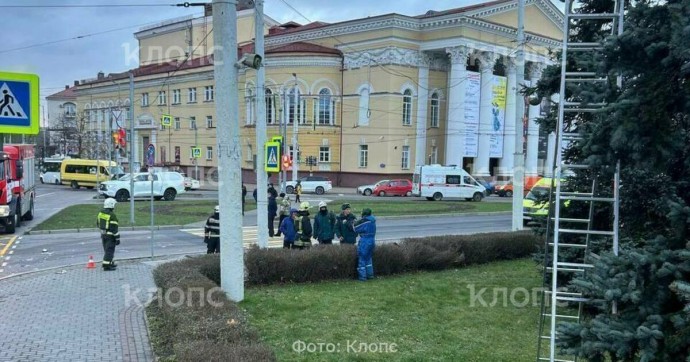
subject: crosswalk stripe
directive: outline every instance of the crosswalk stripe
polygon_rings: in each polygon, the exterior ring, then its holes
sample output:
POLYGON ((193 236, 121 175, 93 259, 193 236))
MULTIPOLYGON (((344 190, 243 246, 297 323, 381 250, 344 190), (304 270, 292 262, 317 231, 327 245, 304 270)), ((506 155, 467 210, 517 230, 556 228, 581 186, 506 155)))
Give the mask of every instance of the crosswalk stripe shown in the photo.
MULTIPOLYGON (((246 245, 253 245, 258 243, 258 231, 255 225, 254 227, 243 227, 243 243, 246 245)), ((202 238, 204 237, 204 228, 191 228, 189 229, 180 229, 180 231, 202 238)), ((282 247, 283 241, 282 237, 269 237, 268 243, 268 247, 282 247)))

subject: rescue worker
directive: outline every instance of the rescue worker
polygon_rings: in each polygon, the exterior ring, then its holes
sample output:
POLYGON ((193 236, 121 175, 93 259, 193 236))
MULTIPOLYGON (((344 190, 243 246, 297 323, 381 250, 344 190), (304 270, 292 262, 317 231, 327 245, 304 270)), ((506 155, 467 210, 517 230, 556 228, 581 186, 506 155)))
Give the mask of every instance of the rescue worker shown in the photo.
POLYGON ((112 198, 108 198, 104 201, 103 210, 97 215, 97 225, 100 230, 102 243, 104 251, 104 255, 102 263, 103 270, 106 271, 115 270, 116 264, 113 262, 115 247, 120 244, 119 226, 117 217, 114 212, 114 208, 117 202, 112 198))
POLYGON ((290 215, 282 220, 279 226, 279 230, 283 236, 283 248, 290 249, 292 248, 296 239, 297 235, 297 229, 295 224, 297 217, 298 209, 293 208, 288 211, 290 215))
POLYGON ((351 208, 349 203, 346 203, 341 206, 342 213, 336 217, 335 231, 335 235, 341 244, 355 244, 357 235, 354 230, 354 224, 356 219, 355 215, 351 213, 351 208))
POLYGON ((276 189, 275 189, 273 184, 271 183, 269 183, 267 189, 269 193, 273 195, 274 198, 276 198, 278 197, 278 193, 276 189))
POLYGON ((278 208, 276 198, 274 194, 269 191, 268 194, 268 225, 269 237, 273 237, 275 233, 274 227, 275 217, 277 216, 278 208))
POLYGON ((355 225, 354 230, 360 237, 357 248, 358 260, 358 276, 360 281, 365 281, 374 277, 373 262, 373 254, 375 247, 376 221, 370 208, 365 208, 362 213, 362 219, 355 225))
POLYGON ((296 196, 296 198, 295 199, 297 203, 300 203, 301 201, 300 197, 302 193, 302 188, 301 181, 299 180, 297 180, 297 182, 295 186, 294 192, 296 196))
POLYGON ((214 207, 214 212, 207 220, 204 229, 205 236, 204 240, 207 245, 207 254, 220 253, 220 228, 219 209, 219 205, 214 207))
POLYGON ((311 245, 312 231, 312 226, 309 217, 309 212, 310 204, 306 201, 301 203, 297 214, 296 225, 297 231, 297 235, 296 239, 294 243, 294 248, 300 249, 309 248, 311 245))
POLYGON ((289 197, 287 197, 285 193, 280 193, 280 199, 278 200, 279 214, 279 228, 278 233, 274 236, 281 236, 282 231, 280 229, 281 224, 285 218, 290 216, 291 205, 289 197))
POLYGON ((320 244, 332 244, 333 238, 334 238, 336 217, 334 213, 329 211, 327 208, 327 203, 322 200, 319 204, 319 211, 314 218, 314 238, 317 239, 320 244))

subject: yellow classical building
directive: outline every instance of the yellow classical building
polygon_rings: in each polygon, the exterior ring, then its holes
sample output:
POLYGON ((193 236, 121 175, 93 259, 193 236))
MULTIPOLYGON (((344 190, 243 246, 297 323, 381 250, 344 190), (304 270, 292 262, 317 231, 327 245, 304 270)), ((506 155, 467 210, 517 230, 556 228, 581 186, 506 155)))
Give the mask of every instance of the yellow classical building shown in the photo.
MULTIPOLYGON (((526 0, 526 80, 516 80, 515 52, 516 44, 517 2, 506 0, 412 16, 389 14, 335 23, 279 24, 266 15, 265 90, 257 92, 255 70, 240 69, 238 89, 244 181, 254 182, 256 101, 266 102, 268 137, 280 134, 280 124, 287 121, 287 141, 298 129, 298 167, 301 174, 312 172, 330 177, 334 185, 351 186, 383 178, 410 177, 417 164, 460 164, 475 175, 505 179, 512 175, 515 138, 517 85, 537 82, 544 67, 552 62, 547 50, 560 47, 562 14, 549 0, 526 0), (310 169, 303 161, 311 155, 319 161, 310 169)), ((217 179, 215 103, 213 73, 211 16, 172 20, 134 33, 139 42, 138 54, 139 66, 131 71, 134 76, 134 135, 127 136, 134 144, 133 152, 137 163, 174 167, 204 179, 217 179), (170 126, 161 125, 163 115, 170 115, 170 126), (200 158, 194 158, 194 148, 201 149, 200 158)), ((76 83, 77 107, 89 116, 89 131, 105 140, 113 129, 127 126, 129 72, 112 73, 76 83)), ((553 157, 553 135, 540 135, 535 119, 540 116, 540 106, 530 106, 525 135, 527 176, 548 173, 542 166, 553 157)), ((238 10, 238 38, 240 54, 253 52, 253 9, 238 10)))

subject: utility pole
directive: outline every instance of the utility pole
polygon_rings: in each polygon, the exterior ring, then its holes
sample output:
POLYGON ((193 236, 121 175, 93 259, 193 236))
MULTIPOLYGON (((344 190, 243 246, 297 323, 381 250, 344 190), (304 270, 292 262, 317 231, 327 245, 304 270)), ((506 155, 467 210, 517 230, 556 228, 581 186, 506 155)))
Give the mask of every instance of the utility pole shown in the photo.
MULTIPOLYGON (((268 248, 268 236, 267 183, 267 176, 265 168, 265 145, 267 137, 265 95, 265 68, 262 64, 256 71, 257 80, 256 81, 256 126, 257 164, 257 232, 258 244, 260 248, 268 248)), ((256 0, 254 12, 255 16, 255 53, 262 58, 264 57, 264 30, 263 7, 263 0, 256 0)))
MULTIPOLYGON (((195 144, 194 148, 198 148, 198 128, 196 122, 196 118, 194 122, 195 144)), ((193 158, 195 167, 195 179, 200 180, 199 174, 198 171, 198 160, 197 158, 193 158)))
MULTIPOLYGON (((283 150, 282 154, 288 155, 287 138, 287 98, 287 93, 285 90, 282 95, 282 100, 279 104, 283 103, 280 109, 280 131, 283 138, 283 150)), ((286 192, 287 171, 282 165, 282 159, 281 161, 281 169, 282 177, 281 192, 286 192)))
POLYGON ((214 55, 214 73, 216 96, 215 106, 218 119, 217 136, 218 157, 220 222, 221 226, 220 239, 221 249, 220 256, 221 278, 221 287, 232 301, 239 302, 244 299, 244 255, 242 228, 236 225, 237 220, 242 220, 241 207, 241 182, 240 178, 241 164, 241 153, 239 132, 238 75, 235 65, 238 60, 237 45, 237 17, 235 3, 224 0, 212 0, 213 33, 215 46, 214 55))
MULTIPOLYGON (((132 72, 129 72, 129 98, 130 102, 129 115, 129 124, 130 132, 129 149, 130 147, 129 156, 130 189, 133 193, 134 187, 134 151, 136 144, 134 137, 134 76, 132 72)), ((134 198, 130 196, 130 224, 133 226, 135 222, 134 213, 134 198)))
POLYGON ((524 30, 525 0, 518 0, 518 26, 517 30, 516 79, 517 77, 516 86, 516 140, 515 145, 513 181, 512 231, 523 230, 523 217, 522 213, 523 209, 524 187, 524 167, 525 161, 523 148, 524 140, 523 136, 524 130, 525 104, 524 97, 520 96, 519 92, 525 80, 524 71, 525 66, 524 51, 525 39, 524 30))
MULTIPOLYGON (((289 122, 290 106, 294 110, 293 115, 293 134, 292 141, 293 145, 292 158, 292 181, 296 181, 298 177, 298 140, 299 118, 299 96, 298 94, 299 90, 297 81, 297 77, 296 73, 293 73, 295 84, 293 89, 294 99, 294 104, 291 104, 286 111, 288 115, 287 119, 289 122)), ((292 102, 292 98, 290 101, 292 102)))

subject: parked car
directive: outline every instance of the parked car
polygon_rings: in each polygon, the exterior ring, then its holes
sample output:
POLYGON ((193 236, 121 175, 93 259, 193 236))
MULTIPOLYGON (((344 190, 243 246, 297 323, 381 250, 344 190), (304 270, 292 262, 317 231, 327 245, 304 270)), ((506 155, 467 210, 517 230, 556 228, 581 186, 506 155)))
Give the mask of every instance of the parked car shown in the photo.
MULTIPOLYGON (((313 192, 319 195, 321 195, 331 190, 332 188, 332 184, 330 180, 326 177, 320 176, 306 176, 299 179, 301 183, 303 193, 308 193, 313 192)), ((290 194, 294 193, 296 182, 294 181, 287 181, 286 184, 286 193, 290 194)))
MULTIPOLYGON (((513 187, 513 182, 512 180, 506 184, 496 187, 496 192, 499 196, 504 197, 512 197, 514 192, 513 187)), ((528 193, 537 182, 542 179, 540 176, 525 176, 524 189, 523 195, 524 194, 528 193)))
POLYGON ((475 180, 485 187, 486 191, 485 192, 485 196, 489 196, 495 192, 495 184, 491 181, 490 180, 479 177, 475 177, 475 180))
POLYGON ((387 182, 390 180, 381 180, 374 184, 366 185, 359 186, 357 189, 357 194, 361 194, 367 196, 371 195, 376 186, 382 183, 387 182))
POLYGON ((180 174, 184 177, 184 186, 186 191, 194 190, 198 190, 200 187, 200 181, 187 176, 183 173, 180 174))
MULTIPOLYGON (((125 175, 118 180, 101 182, 98 194, 108 197, 112 197, 121 202, 127 201, 131 194, 134 198, 143 197, 151 197, 151 182, 149 179, 149 173, 136 173, 134 176, 134 188, 133 193, 130 189, 130 175, 125 175)), ((162 172, 153 174, 153 195, 156 200, 164 199, 167 201, 173 201, 177 195, 185 192, 184 178, 179 172, 162 172)))
POLYGON ((412 196, 412 183, 410 180, 402 179, 396 179, 392 180, 377 184, 377 185, 373 191, 373 195, 384 196, 412 196))

